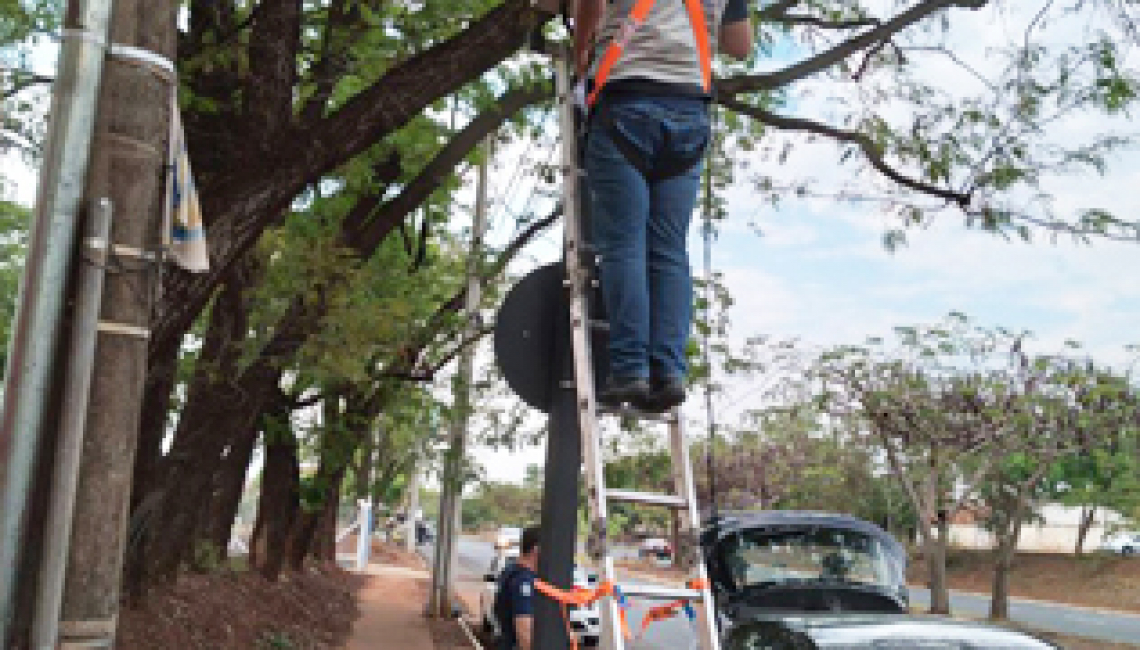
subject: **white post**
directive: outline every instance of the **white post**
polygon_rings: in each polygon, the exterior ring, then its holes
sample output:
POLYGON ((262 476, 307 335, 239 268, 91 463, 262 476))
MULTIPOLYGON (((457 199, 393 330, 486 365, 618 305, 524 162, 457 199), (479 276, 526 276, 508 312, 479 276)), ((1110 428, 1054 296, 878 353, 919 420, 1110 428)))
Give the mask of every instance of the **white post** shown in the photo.
POLYGON ((405 546, 407 551, 414 552, 417 546, 417 515, 419 508, 419 475, 418 468, 413 468, 408 487, 409 492, 408 495, 406 521, 405 546))
POLYGON ((358 501, 359 507, 359 532, 357 552, 357 569, 361 571, 367 568, 369 560, 372 530, 372 505, 370 501, 366 499, 362 499, 358 501))

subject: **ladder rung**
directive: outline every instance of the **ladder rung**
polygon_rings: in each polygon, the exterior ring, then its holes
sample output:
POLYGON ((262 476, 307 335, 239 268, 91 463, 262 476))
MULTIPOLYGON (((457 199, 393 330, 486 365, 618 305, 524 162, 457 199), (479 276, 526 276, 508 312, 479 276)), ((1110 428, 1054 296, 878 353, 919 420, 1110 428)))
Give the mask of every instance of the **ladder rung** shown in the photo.
POLYGON ((616 490, 606 489, 606 499, 622 502, 663 506, 673 508, 683 509, 688 507, 688 503, 683 497, 669 494, 650 493, 627 490, 616 490))
POLYGON ((599 402, 598 405, 598 415, 611 415, 625 418, 670 423, 677 421, 672 411, 661 413, 648 413, 635 408, 628 404, 624 404, 619 408, 613 408, 599 402))
POLYGON ((697 590, 687 588, 669 587, 647 584, 623 585, 619 586, 625 596, 665 600, 687 599, 697 601, 702 600, 702 592, 697 590))

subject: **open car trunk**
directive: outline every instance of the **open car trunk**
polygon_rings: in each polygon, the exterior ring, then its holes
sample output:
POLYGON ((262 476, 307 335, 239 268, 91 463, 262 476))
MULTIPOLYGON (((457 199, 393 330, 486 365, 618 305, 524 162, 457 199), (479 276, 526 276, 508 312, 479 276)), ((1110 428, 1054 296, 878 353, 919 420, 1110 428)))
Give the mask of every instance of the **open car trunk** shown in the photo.
POLYGON ((734 624, 778 614, 841 612, 882 614, 905 613, 908 607, 905 579, 906 555, 900 544, 888 533, 868 522, 849 516, 805 512, 774 511, 731 514, 712 522, 702 537, 702 547, 722 620, 734 624))

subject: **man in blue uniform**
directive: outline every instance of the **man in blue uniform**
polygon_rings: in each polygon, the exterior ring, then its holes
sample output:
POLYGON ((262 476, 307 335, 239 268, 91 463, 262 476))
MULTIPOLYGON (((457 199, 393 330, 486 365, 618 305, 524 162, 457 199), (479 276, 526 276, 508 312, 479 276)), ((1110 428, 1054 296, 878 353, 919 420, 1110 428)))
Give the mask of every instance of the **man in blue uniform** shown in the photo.
POLYGON ((602 293, 609 323, 609 381, 598 397, 605 404, 629 403, 648 410, 663 411, 681 403, 685 397, 686 360, 684 356, 692 319, 692 284, 686 247, 687 233, 699 189, 702 158, 711 136, 708 101, 712 98, 711 56, 717 50, 736 58, 746 58, 752 50, 753 36, 744 0, 577 0, 575 27, 575 57, 577 78, 586 82, 590 115, 584 162, 593 217, 593 236, 601 257, 602 293))
POLYGON ((522 533, 520 547, 520 556, 516 562, 504 569, 500 575, 494 603, 494 613, 500 633, 498 650, 532 650, 533 624, 534 581, 537 576, 539 549, 539 527, 528 527, 522 533))

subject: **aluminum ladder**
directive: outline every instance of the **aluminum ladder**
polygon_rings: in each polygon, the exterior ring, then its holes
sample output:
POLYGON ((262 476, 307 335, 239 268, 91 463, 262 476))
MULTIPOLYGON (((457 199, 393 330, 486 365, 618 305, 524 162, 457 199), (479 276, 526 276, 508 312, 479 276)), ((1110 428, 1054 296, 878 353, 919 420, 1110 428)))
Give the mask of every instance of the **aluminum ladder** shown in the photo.
MULTIPOLYGON (((696 611, 694 646, 703 650, 720 650, 714 605, 699 542, 700 519, 688 449, 679 407, 657 417, 626 411, 618 414, 658 421, 668 427, 673 477, 677 495, 606 489, 599 418, 608 414, 601 412, 596 401, 590 339, 591 321, 589 311, 589 294, 595 286, 580 217, 578 136, 573 91, 569 84, 569 55, 558 57, 557 88, 562 138, 563 210, 565 220, 564 251, 573 354, 573 389, 576 394, 588 499, 590 523, 587 552, 598 567, 601 580, 617 586, 625 597, 660 601, 687 600, 696 611), (615 574, 615 564, 606 540, 606 522, 609 502, 623 502, 658 506, 679 511, 683 544, 674 553, 686 553, 693 571, 689 583, 697 588, 683 588, 645 585, 620 585, 615 574)), ((628 647, 623 636, 617 599, 609 597, 601 599, 601 650, 624 650, 628 647)), ((629 620, 632 628, 638 621, 629 620)))

